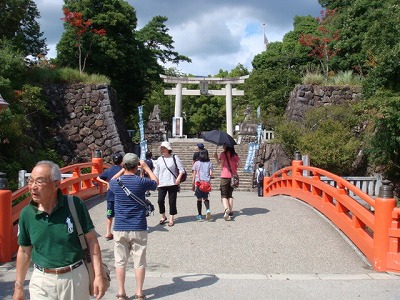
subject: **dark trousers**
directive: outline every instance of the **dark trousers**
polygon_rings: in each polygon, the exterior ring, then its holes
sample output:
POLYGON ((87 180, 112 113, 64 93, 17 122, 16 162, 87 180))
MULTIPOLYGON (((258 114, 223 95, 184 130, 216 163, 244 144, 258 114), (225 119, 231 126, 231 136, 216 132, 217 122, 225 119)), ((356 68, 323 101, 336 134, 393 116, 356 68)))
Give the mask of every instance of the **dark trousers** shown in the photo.
POLYGON ((258 192, 258 196, 263 196, 263 184, 261 183, 257 183, 258 192))
POLYGON ((174 186, 170 186, 158 187, 158 202, 159 210, 160 214, 164 214, 166 212, 165 205, 165 201, 166 195, 168 192, 169 206, 169 214, 172 215, 176 215, 177 213, 177 205, 176 207, 177 199, 177 194, 179 189, 179 185, 172 185, 174 186))

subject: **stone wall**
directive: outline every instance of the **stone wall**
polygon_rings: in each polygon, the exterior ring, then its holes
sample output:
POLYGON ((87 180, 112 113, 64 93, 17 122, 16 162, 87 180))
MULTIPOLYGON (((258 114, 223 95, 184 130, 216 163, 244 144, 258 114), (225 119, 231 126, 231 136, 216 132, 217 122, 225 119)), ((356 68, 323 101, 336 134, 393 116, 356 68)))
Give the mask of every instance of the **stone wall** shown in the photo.
POLYGON ((110 86, 99 84, 85 85, 81 84, 63 85, 48 85, 43 87, 43 92, 48 99, 51 112, 56 114, 57 117, 52 129, 54 138, 56 143, 56 151, 62 155, 62 160, 67 164, 71 164, 90 161, 94 150, 99 149, 102 151, 105 162, 111 162, 110 155, 116 151, 133 152, 133 146, 118 110, 116 93, 110 86))
MULTIPOLYGON (((307 110, 320 106, 342 104, 348 102, 358 101, 362 96, 360 87, 327 86, 297 85, 291 93, 289 99, 285 114, 288 119, 294 121, 302 121, 307 110)), ((278 169, 290 165, 294 154, 287 155, 284 152, 280 144, 272 144, 266 143, 260 146, 255 163, 264 162, 264 168, 270 173, 272 173, 278 169)))
POLYGON ((298 85, 291 93, 286 111, 286 115, 289 120, 300 121, 304 118, 305 112, 311 108, 327 105, 342 104, 348 102, 358 101, 362 96, 361 91, 361 87, 337 86, 325 86, 303 85, 298 85))

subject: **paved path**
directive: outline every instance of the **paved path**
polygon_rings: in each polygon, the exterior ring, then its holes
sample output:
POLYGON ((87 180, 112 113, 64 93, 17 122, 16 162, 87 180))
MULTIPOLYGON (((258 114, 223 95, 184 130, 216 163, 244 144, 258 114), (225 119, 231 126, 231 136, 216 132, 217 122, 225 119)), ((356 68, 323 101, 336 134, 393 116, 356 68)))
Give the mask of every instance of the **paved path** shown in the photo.
MULTIPOLYGON (((196 221, 196 202, 192 192, 183 190, 178 197, 178 216, 175 227, 158 225, 159 218, 158 214, 148 217, 149 226, 148 265, 144 289, 149 299, 351 299, 400 299, 400 276, 392 274, 374 272, 364 259, 356 250, 323 216, 300 201, 284 196, 268 198, 261 198, 250 192, 234 192, 236 217, 233 221, 224 221, 218 192, 212 192, 211 197, 212 221, 196 221)), ((113 266, 113 242, 104 240, 105 226, 105 202, 103 197, 98 197, 87 202, 98 232, 104 260, 109 266, 113 266)), ((0 284, 0 299, 11 299, 15 269, 15 262, 1 265, 0 284)), ((131 264, 127 274, 127 293, 131 300, 134 293, 134 274, 131 264)), ((112 284, 104 299, 114 299, 117 289, 115 277, 112 270, 112 284)), ((149 199, 156 205, 155 192, 149 199)))

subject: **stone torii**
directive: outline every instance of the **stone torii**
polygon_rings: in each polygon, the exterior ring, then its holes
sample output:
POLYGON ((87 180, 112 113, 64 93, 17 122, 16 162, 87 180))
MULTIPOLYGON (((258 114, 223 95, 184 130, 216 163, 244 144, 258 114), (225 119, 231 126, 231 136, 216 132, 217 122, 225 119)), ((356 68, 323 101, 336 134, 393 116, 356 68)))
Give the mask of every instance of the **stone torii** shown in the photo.
POLYGON ((249 78, 249 75, 231 78, 219 78, 197 77, 173 77, 160 74, 165 83, 169 83, 176 84, 176 87, 169 90, 164 90, 164 95, 175 95, 175 105, 174 118, 181 117, 182 107, 182 95, 189 95, 226 96, 226 123, 227 133, 233 137, 232 105, 232 96, 243 96, 245 91, 232 88, 232 84, 244 84, 245 79, 249 78), (183 84, 200 84, 200 90, 190 90, 183 88, 183 84), (221 88, 221 90, 208 90, 208 84, 218 84, 225 85, 225 88, 221 88))

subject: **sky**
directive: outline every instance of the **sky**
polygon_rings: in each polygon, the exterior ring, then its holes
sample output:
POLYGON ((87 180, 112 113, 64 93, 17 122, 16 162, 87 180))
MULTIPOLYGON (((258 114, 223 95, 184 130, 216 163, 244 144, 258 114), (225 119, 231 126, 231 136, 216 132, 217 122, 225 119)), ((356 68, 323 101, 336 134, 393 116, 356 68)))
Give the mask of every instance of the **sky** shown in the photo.
MULTIPOLYGON (((256 55, 265 51, 264 32, 269 42, 282 41, 283 36, 293 29, 293 20, 296 15, 318 17, 322 8, 316 0, 180 0, 127 0, 135 8, 138 21, 138 30, 155 16, 160 15, 168 18, 166 25, 169 29, 168 33, 173 37, 175 51, 192 59, 191 63, 169 64, 165 67, 175 67, 180 73, 202 76, 215 75, 221 70, 230 71, 241 64, 251 71, 251 62, 256 55)), ((48 58, 54 58, 56 54, 55 47, 63 32, 62 11, 63 0, 34 0, 41 16, 38 21, 49 48, 48 58)))

